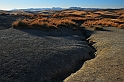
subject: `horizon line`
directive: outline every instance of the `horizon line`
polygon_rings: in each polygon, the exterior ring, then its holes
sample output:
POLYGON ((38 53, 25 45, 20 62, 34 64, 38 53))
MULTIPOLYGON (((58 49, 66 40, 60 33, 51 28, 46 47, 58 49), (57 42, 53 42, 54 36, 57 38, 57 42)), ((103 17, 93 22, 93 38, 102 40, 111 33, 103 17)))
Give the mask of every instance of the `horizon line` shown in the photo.
MULTIPOLYGON (((28 7, 26 8, 18 8, 6 9, 0 9, 1 10, 12 10, 17 9, 18 10, 25 9, 29 9, 34 8, 32 9, 42 8, 40 9, 45 8, 59 8, 66 9, 71 8, 69 7, 28 7)), ((85 7, 75 6, 71 6, 71 7, 75 7, 86 8, 90 8, 103 9, 123 9, 124 7, 85 7)))

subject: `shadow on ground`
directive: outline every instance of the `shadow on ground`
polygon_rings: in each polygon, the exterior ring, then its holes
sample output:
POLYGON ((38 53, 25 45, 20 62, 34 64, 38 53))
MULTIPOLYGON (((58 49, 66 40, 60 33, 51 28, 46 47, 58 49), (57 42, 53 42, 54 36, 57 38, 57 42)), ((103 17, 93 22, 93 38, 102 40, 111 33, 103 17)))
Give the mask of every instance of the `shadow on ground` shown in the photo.
POLYGON ((42 82, 50 82, 48 81, 55 82, 61 82, 67 77, 74 73, 81 68, 84 62, 93 58, 95 58, 94 52, 96 51, 94 47, 91 46, 95 43, 93 42, 88 42, 90 41, 86 39, 91 36, 91 35, 94 31, 87 30, 83 28, 80 27, 76 30, 75 30, 68 28, 63 28, 59 30, 57 29, 50 30, 46 30, 20 29, 10 29, 4 30, 0 32, 0 38, 1 36, 0 45, 0 56, 2 59, 0 62, 1 67, 0 70, 0 78, 1 82, 17 82, 15 81, 22 82, 35 82, 33 81, 42 82))
MULTIPOLYGON (((88 43, 90 42, 86 39, 93 33, 93 31, 87 30, 83 28, 80 27, 77 31, 75 31, 69 28, 64 28, 60 30, 56 29, 50 30, 33 30, 25 29, 21 30, 23 29, 17 29, 19 30, 27 33, 32 36, 41 37, 48 39, 52 41, 51 37, 54 38, 54 41, 57 41, 59 38, 63 38, 69 40, 69 41, 74 40, 79 41, 78 44, 76 42, 76 46, 74 46, 78 48, 74 49, 74 50, 70 48, 69 50, 67 49, 64 50, 64 47, 68 47, 66 46, 68 45, 71 47, 75 45, 75 43, 71 46, 67 42, 67 44, 63 44, 62 40, 60 40, 60 44, 61 44, 62 41, 62 45, 60 45, 56 44, 57 46, 57 47, 55 46, 53 47, 57 49, 58 48, 63 47, 63 49, 61 49, 56 50, 61 52, 57 52, 51 57, 54 58, 48 61, 51 62, 56 61, 53 63, 57 63, 58 61, 58 64, 57 66, 53 65, 55 64, 46 63, 49 65, 54 69, 53 72, 56 72, 50 77, 49 75, 49 79, 47 78, 46 80, 42 80, 40 81, 44 81, 46 82, 50 80, 52 82, 63 82, 63 80, 69 76, 73 73, 74 73, 81 68, 84 62, 93 58, 95 58, 94 52, 97 51, 92 46, 93 43, 88 43), (56 67, 60 67, 63 66, 61 69, 56 67), (64 56, 64 54, 68 55, 69 56, 64 56), (89 49, 88 51, 84 49, 89 49), (58 57, 58 54, 62 54, 60 55, 58 57), (62 61, 66 63, 59 62, 62 61), (79 43, 80 41, 81 43, 80 45, 79 43), (55 39, 56 37, 58 39, 55 39), (74 54, 72 55, 69 54, 74 54), (61 64, 65 64, 63 65, 61 64), (62 66, 60 66, 58 66, 60 65, 62 66), (85 47, 87 48, 84 48, 85 47), (78 56, 80 57, 77 57, 78 56), (59 59, 61 60, 58 60, 59 59), (67 63, 69 64, 66 64, 67 63), (55 70, 57 71, 54 71, 55 70), (60 70, 62 71, 59 71, 60 70), (57 72, 59 73, 56 73, 57 72)), ((47 67, 45 68, 49 70, 49 71, 53 71, 52 70, 47 67)), ((43 70, 44 71, 43 69, 41 72, 41 74, 43 70)), ((54 45, 54 42, 52 44, 54 45)), ((38 75, 39 77, 41 76, 39 75, 38 75)), ((30 79, 26 80, 29 81, 29 80, 30 79)), ((47 53, 49 53, 48 51, 47 53)), ((34 78, 33 76, 32 78, 34 78)), ((54 49, 53 50, 54 52, 54 49)))

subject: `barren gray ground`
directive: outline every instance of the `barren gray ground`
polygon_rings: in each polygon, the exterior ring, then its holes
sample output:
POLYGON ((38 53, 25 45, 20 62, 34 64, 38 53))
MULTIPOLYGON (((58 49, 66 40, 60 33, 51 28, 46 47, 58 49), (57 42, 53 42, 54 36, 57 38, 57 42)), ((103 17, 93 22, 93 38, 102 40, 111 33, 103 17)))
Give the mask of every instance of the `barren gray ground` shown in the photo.
POLYGON ((67 74, 67 75, 71 73, 72 72, 74 72, 79 63, 92 58, 91 52, 92 54, 94 51, 88 44, 86 41, 82 41, 82 39, 87 39, 81 34, 84 34, 83 31, 78 31, 80 30, 75 31, 71 29, 66 28, 59 30, 55 29, 55 30, 48 31, 28 30, 19 30, 10 28, 8 29, 0 30, 0 81, 3 82, 47 82, 51 81, 53 82, 58 81, 56 82, 62 81, 62 78, 59 78, 67 74))
POLYGON ((124 82, 124 29, 120 29, 112 27, 106 27, 108 28, 103 28, 107 30, 105 31, 97 31, 92 34, 89 39, 90 39, 91 42, 95 42, 95 44, 93 45, 96 49, 96 57, 93 59, 85 62, 81 69, 64 80, 64 82, 124 82))

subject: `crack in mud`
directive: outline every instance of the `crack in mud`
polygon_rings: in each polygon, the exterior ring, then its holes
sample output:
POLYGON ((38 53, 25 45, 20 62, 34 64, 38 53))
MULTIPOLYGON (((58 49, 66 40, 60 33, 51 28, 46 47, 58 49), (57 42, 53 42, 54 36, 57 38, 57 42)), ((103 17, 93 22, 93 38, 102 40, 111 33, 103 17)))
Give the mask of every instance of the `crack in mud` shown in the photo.
POLYGON ((0 39, 1 45, 1 50, 0 55, 3 60, 3 61, 0 62, 1 63, 1 67, 0 69, 1 73, 1 77, 0 78, 1 82, 16 82, 14 81, 23 82, 35 82, 33 81, 42 82, 63 82, 63 80, 69 76, 73 73, 74 73, 81 68, 85 61, 89 60, 95 57, 94 52, 96 51, 92 46, 93 43, 89 43, 89 40, 86 39, 92 34, 92 31, 85 30, 84 28, 80 28, 79 31, 72 31, 72 29, 66 28, 67 29, 63 28, 65 29, 61 29, 61 32, 57 30, 50 31, 44 32, 46 31, 28 30, 17 30, 15 29, 1 30, 0 34, 1 40, 0 39), (7 45, 7 46, 4 45, 8 44, 7 45), (6 74, 6 76, 3 75, 6 74), (78 35, 73 35, 76 34, 78 35), (7 37, 2 37, 5 36, 7 37))
POLYGON ((73 67, 74 70, 70 72, 68 72, 58 75, 58 76, 51 79, 51 82, 64 82, 62 81, 71 75, 71 74, 76 73, 79 69, 80 71, 80 69, 83 65, 85 61, 90 60, 94 58, 95 58, 95 54, 93 54, 97 51, 96 50, 92 45, 96 42, 91 41, 88 39, 92 33, 94 31, 90 31, 82 28, 79 30, 82 31, 82 35, 86 38, 81 40, 87 42, 87 45, 93 49, 93 51, 88 54, 92 57, 90 59, 84 60, 76 61, 76 64, 74 68, 73 67))

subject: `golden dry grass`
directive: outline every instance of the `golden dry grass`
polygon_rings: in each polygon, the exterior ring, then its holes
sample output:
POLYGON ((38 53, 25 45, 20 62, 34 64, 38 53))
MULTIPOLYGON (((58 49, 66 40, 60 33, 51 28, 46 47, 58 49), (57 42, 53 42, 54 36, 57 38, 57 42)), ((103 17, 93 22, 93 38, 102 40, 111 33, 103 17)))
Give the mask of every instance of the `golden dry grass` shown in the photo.
POLYGON ((25 19, 19 19, 12 24, 13 28, 39 28, 37 29, 44 28, 51 28, 68 27, 76 27, 81 24, 78 23, 82 23, 82 26, 90 28, 101 29, 103 27, 110 27, 108 26, 113 27, 124 28, 124 12, 123 12, 124 10, 115 10, 115 11, 113 10, 112 12, 104 10, 102 11, 103 10, 97 11, 81 11, 74 10, 70 10, 66 11, 61 11, 54 14, 30 14, 22 15, 26 17, 25 19), (112 17, 108 16, 108 18, 103 16, 104 14, 105 13, 114 13, 110 15, 112 16, 112 17), (114 19, 112 18, 114 16, 115 17, 114 19))
POLYGON ((42 18, 30 19, 22 19, 24 20, 18 19, 17 21, 13 22, 12 26, 14 27, 12 28, 36 28, 34 27, 43 28, 52 28, 53 27, 54 28, 63 27, 61 26, 68 27, 76 26, 76 23, 69 19, 63 19, 59 18, 61 19, 57 18, 44 18, 46 17, 42 18))
POLYGON ((16 27, 20 27, 24 28, 28 26, 28 20, 26 19, 23 20, 19 19, 17 21, 13 22, 12 26, 15 28, 16 27))
POLYGON ((118 20, 104 19, 101 19, 97 20, 89 20, 84 22, 83 25, 83 26, 88 27, 102 26, 103 27, 113 27, 124 28, 124 21, 123 20, 119 20, 118 18, 118 20), (123 24, 120 24, 121 23, 123 24))

